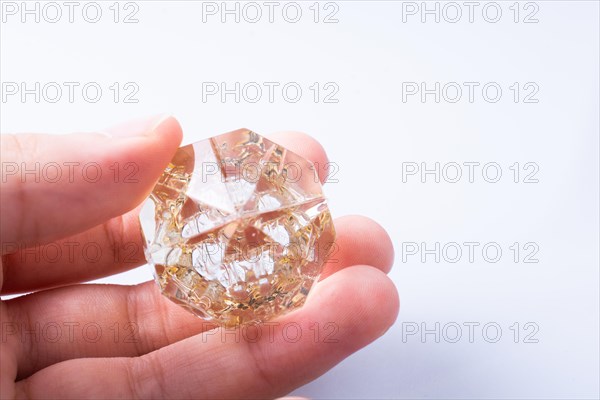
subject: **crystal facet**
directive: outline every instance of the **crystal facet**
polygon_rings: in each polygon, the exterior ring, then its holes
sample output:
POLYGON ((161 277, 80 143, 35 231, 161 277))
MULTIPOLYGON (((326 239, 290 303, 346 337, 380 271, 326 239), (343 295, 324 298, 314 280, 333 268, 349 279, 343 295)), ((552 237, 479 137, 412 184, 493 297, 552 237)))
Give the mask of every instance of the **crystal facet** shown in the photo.
POLYGON ((335 238, 333 224, 314 165, 291 151, 247 129, 241 129, 180 148, 162 174, 148 200, 144 203, 140 216, 146 247, 146 259, 154 268, 155 278, 163 294, 205 320, 227 326, 268 320, 287 311, 301 306, 320 273, 335 238))

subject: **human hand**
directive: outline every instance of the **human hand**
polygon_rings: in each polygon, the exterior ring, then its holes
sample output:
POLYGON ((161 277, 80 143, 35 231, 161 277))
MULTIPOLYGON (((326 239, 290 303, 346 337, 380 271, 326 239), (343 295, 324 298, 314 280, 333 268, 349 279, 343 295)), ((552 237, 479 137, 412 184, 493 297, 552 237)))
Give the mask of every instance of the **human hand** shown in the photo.
MULTIPOLYGON (((110 129, 108 133, 86 133, 63 135, 1 135, 2 178, 0 196, 0 240, 2 255, 0 262, 0 294, 34 292, 0 303, 2 338, 0 345, 0 398, 261 398, 281 396, 321 375, 349 355, 382 335, 394 322, 399 306, 396 288, 385 274, 392 267, 393 249, 389 236, 379 225, 365 217, 349 216, 336 219, 338 253, 326 266, 304 307, 276 319, 258 338, 256 330, 243 334, 212 327, 162 296, 153 281, 131 286, 78 283, 114 274, 145 264, 136 206, 144 200, 179 145, 183 134, 175 118, 156 117, 110 129)), ((314 139, 300 133, 281 133, 269 138, 322 166, 328 162, 324 151, 314 139)), ((327 172, 320 171, 322 181, 327 172)))

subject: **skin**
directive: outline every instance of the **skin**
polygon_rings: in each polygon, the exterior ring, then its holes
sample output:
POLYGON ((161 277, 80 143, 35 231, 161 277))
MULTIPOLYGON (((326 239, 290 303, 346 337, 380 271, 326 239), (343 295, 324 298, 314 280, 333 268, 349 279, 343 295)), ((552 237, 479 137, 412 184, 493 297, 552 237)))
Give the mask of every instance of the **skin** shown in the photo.
MULTIPOLYGON (((302 308, 279 318, 257 339, 253 332, 241 336, 210 326, 162 296, 153 282, 130 286, 79 283, 124 271, 145 264, 136 207, 143 201, 180 144, 183 132, 173 117, 157 116, 112 128, 106 132, 61 135, 25 134, 1 136, 1 161, 33 170, 35 164, 78 162, 79 167, 94 160, 103 172, 98 181, 91 183, 77 170, 70 177, 66 166, 60 178, 34 180, 34 176, 3 175, 0 193, 0 223, 1 245, 0 294, 33 293, 0 303, 0 317, 3 329, 0 344, 0 398, 271 398, 283 395, 316 378, 359 349, 381 336, 394 323, 400 306, 396 289, 387 275, 393 263, 393 247, 387 232, 375 222, 363 216, 345 216, 335 220, 338 250, 302 308), (80 251, 73 251, 72 243, 96 243, 103 251, 93 263, 80 251), (114 176, 114 164, 124 167, 129 161, 139 166, 133 183, 114 176), (81 327, 91 323, 97 328, 84 335, 81 327), (58 253, 42 253, 49 248, 63 250, 58 253), (118 250, 127 249, 126 257, 118 250)), ((269 136, 274 141, 323 166, 328 159, 321 145, 306 134, 288 132, 269 136)), ((327 171, 319 171, 323 181, 327 171)))

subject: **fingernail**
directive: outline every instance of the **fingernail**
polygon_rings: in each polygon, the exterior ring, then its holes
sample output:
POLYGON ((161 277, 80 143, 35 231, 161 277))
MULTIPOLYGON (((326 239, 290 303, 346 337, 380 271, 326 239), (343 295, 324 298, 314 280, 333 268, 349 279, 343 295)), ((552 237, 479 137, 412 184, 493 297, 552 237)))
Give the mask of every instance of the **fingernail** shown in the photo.
POLYGON ((112 137, 140 137, 152 135, 161 124, 171 116, 167 114, 160 114, 152 116, 136 119, 119 124, 105 130, 104 133, 112 137))

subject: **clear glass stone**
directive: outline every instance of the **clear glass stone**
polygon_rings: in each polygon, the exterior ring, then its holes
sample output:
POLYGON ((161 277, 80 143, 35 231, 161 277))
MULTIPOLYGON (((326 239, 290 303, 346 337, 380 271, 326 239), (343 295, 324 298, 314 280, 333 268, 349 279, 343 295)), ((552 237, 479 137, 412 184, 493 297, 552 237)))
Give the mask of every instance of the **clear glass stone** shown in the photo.
POLYGON ((143 206, 140 216, 148 263, 153 266, 156 280, 163 294, 205 320, 226 326, 264 321, 301 306, 320 273, 335 238, 335 231, 316 171, 311 162, 248 129, 241 129, 180 148, 159 179, 152 193, 143 206))

